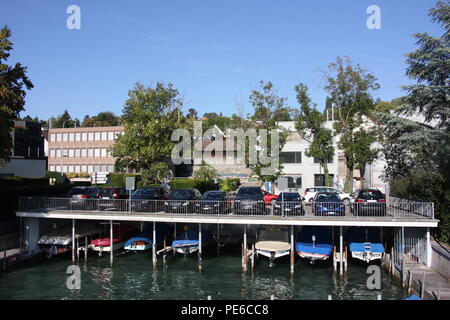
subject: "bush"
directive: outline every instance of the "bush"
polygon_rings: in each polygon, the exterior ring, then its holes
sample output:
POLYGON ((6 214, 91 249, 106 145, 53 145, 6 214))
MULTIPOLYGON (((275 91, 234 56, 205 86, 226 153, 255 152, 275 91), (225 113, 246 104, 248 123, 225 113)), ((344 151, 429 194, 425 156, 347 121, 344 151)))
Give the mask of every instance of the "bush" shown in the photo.
POLYGON ((127 186, 125 181, 126 177, 135 177, 136 184, 136 188, 138 188, 142 187, 141 175, 140 174, 122 173, 109 173, 108 178, 109 176, 109 186, 116 187, 123 187, 127 186))
POLYGON ((216 169, 215 169, 210 165, 204 162, 202 162, 202 165, 196 170, 194 174, 197 179, 208 180, 212 180, 218 177, 218 174, 216 169))
POLYGON ((210 180, 192 179, 174 179, 170 184, 171 190, 186 188, 196 188, 202 193, 212 190, 217 190, 217 186, 214 182, 210 180))
POLYGON ((0 178, 0 188, 7 188, 23 186, 42 186, 49 185, 49 178, 45 177, 41 178, 28 178, 14 177, 8 178, 10 177, 6 178, 0 178))
POLYGON ((224 191, 229 192, 236 190, 240 185, 240 179, 238 178, 227 178, 229 179, 224 179, 220 180, 220 190, 224 191))
POLYGON ((56 179, 56 184, 62 184, 70 182, 66 175, 66 174, 63 173, 62 177, 60 172, 48 171, 46 171, 46 177, 48 178, 52 178, 56 179))

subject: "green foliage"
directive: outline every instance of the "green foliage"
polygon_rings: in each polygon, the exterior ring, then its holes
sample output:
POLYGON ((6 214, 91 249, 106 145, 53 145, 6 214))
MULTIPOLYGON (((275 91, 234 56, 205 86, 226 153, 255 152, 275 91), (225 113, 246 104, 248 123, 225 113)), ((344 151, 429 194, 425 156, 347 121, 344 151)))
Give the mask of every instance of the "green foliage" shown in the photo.
POLYGON ((9 159, 12 143, 11 132, 14 127, 14 120, 18 117, 20 112, 24 110, 26 91, 32 89, 33 85, 26 75, 27 68, 16 62, 14 68, 5 63, 8 59, 13 46, 10 40, 11 34, 10 30, 5 26, 0 31, 0 163, 9 159))
POLYGON ((220 189, 220 190, 228 192, 234 191, 238 189, 241 183, 239 178, 229 178, 225 179, 221 179, 219 183, 220 189))
POLYGON ((301 136, 309 143, 309 147, 305 154, 309 157, 313 157, 317 158, 324 169, 325 183, 326 186, 331 186, 331 184, 328 167, 328 161, 333 158, 334 154, 333 139, 332 131, 324 127, 326 120, 325 116, 316 109, 316 105, 312 103, 308 94, 308 90, 307 86, 301 83, 294 88, 297 93, 297 99, 300 105, 300 111, 296 121, 296 128, 301 136))
POLYGON ((156 88, 146 87, 139 83, 129 92, 129 98, 125 103, 122 120, 124 127, 124 134, 117 139, 111 150, 111 154, 115 157, 118 157, 116 165, 119 169, 130 168, 140 170, 149 169, 153 163, 165 161, 170 156, 175 143, 171 139, 172 131, 178 128, 188 128, 192 125, 192 121, 185 118, 179 110, 182 104, 181 100, 178 96, 178 90, 174 89, 170 83, 166 88, 162 83, 157 83, 156 88))
POLYGON ((30 186, 44 186, 49 185, 49 178, 45 177, 41 178, 30 178, 14 177, 8 178, 10 177, 6 178, 0 178, 0 188, 9 187, 30 186))
POLYGON ((141 187, 142 185, 141 178, 141 174, 123 173, 109 173, 108 178, 109 176, 109 185, 115 187, 125 187, 126 185, 126 177, 135 177, 136 187, 137 188, 141 187))
POLYGON ((217 186, 214 182, 210 180, 192 179, 173 179, 170 184, 171 190, 187 188, 197 188, 201 193, 205 193, 207 191, 213 190, 217 190, 217 186))
POLYGON ((63 114, 62 114, 55 118, 51 118, 50 121, 52 129, 53 128, 63 128, 80 127, 80 121, 77 119, 73 119, 67 110, 66 108, 63 114))
POLYGON ((216 169, 211 166, 211 165, 206 163, 203 161, 201 166, 194 172, 194 176, 198 179, 207 180, 213 180, 218 177, 218 174, 216 169))
POLYGON ((393 115, 385 114, 380 117, 384 131, 383 151, 388 166, 386 172, 393 182, 393 190, 402 197, 434 202, 436 218, 441 220, 434 236, 443 241, 449 242, 450 226, 450 107, 449 99, 450 95, 450 4, 439 1, 430 11, 430 15, 433 21, 437 22, 443 26, 444 30, 442 37, 433 37, 426 33, 416 34, 418 48, 407 55, 407 75, 418 83, 402 87, 408 94, 396 100, 399 106, 393 115), (422 116, 423 120, 419 121, 417 116, 422 116))
POLYGON ((142 176, 143 186, 147 186, 147 185, 156 183, 160 183, 157 177, 159 172, 161 178, 168 175, 170 171, 170 170, 166 162, 157 162, 152 164, 151 164, 149 168, 147 169, 143 169, 142 172, 142 176))
POLYGON ((83 127, 93 127, 112 126, 116 126, 120 124, 120 117, 114 115, 114 113, 110 112, 106 111, 108 112, 101 112, 96 115, 98 116, 93 116, 91 117, 88 115, 85 116, 83 121, 81 125, 83 127))
POLYGON ((338 56, 336 62, 329 64, 329 70, 325 75, 327 83, 325 88, 335 108, 335 122, 334 124, 335 134, 339 136, 338 147, 342 150, 346 160, 347 174, 345 185, 345 192, 353 192, 353 170, 358 164, 356 159, 357 155, 356 152, 362 148, 355 148, 355 140, 354 133, 358 128, 360 131, 365 118, 371 118, 375 110, 375 105, 372 93, 380 87, 375 76, 366 69, 357 64, 356 67, 348 57, 344 60, 338 56))
POLYGON ((60 172, 50 171, 46 171, 46 177, 50 179, 51 178, 57 179, 55 180, 56 184, 62 184, 70 182, 65 173, 64 172, 62 176, 60 172))

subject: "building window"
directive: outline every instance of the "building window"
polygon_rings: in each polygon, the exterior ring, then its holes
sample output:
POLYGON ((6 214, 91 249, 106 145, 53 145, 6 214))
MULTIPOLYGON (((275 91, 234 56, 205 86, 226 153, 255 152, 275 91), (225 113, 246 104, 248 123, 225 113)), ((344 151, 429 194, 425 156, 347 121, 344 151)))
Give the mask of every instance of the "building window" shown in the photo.
POLYGON ((300 163, 302 162, 301 153, 302 152, 281 152, 280 155, 280 163, 300 163))
POLYGON ((99 132, 95 132, 95 141, 100 141, 101 135, 101 133, 99 132))
POLYGON ((94 149, 88 149, 88 157, 93 157, 94 155, 94 149))
POLYGON ((288 188, 291 189, 297 189, 302 188, 302 177, 300 176, 295 177, 289 176, 284 177, 288 179, 288 188))
POLYGON ((61 172, 61 167, 62 166, 58 165, 57 164, 56 169, 57 172, 61 172))
POLYGON ((49 171, 55 171, 55 167, 56 166, 52 165, 49 167, 49 171))
POLYGON ((88 136, 87 132, 82 132, 81 142, 82 141, 87 141, 88 136))
POLYGON ((93 132, 89 132, 88 135, 88 141, 94 141, 94 133, 93 132))
POLYGON ((80 149, 75 149, 75 157, 78 158, 80 157, 80 149))
POLYGON ((75 172, 76 173, 80 173, 80 165, 75 165, 75 170, 74 168, 75 172))
MULTIPOLYGON (((325 186, 325 175, 323 174, 315 174, 314 177, 314 186, 325 186)), ((332 183, 334 180, 334 174, 329 174, 330 180, 332 183)))
POLYGON ((77 132, 76 134, 75 132, 75 141, 81 141, 81 133, 77 132))
POLYGON ((107 172, 107 165, 101 165, 101 172, 107 172))
POLYGON ((50 157, 53 158, 55 157, 55 149, 51 149, 50 152, 50 157))
POLYGON ((74 156, 74 149, 69 149, 68 157, 69 156, 71 158, 75 157, 74 156))
POLYGON ((53 142, 57 141, 56 140, 56 134, 51 134, 51 136, 49 137, 51 137, 50 141, 53 142))
POLYGON ((87 173, 88 171, 87 170, 87 166, 85 165, 81 165, 81 172, 83 173, 87 173))
POLYGON ((96 172, 100 172, 100 165, 95 165, 94 168, 95 173, 96 172))
POLYGON ((96 148, 95 150, 94 157, 97 157, 95 158, 100 157, 100 149, 96 148))
POLYGON ((69 166, 68 167, 68 172, 73 173, 74 171, 74 167, 75 166, 71 165, 69 166))
POLYGON ((107 136, 108 132, 104 131, 106 132, 101 132, 101 140, 103 141, 107 141, 107 136))
POLYGON ((109 141, 113 141, 114 139, 114 132, 108 132, 108 139, 109 141))
POLYGON ((67 166, 65 165, 63 165, 63 173, 67 173, 67 166))
POLYGON ((108 170, 106 171, 110 172, 114 172, 114 166, 112 165, 108 165, 108 170))
POLYGON ((63 140, 64 142, 68 141, 68 134, 67 133, 63 133, 62 138, 63 136, 63 140))
POLYGON ((61 137, 62 139, 61 133, 58 133, 56 136, 58 142, 61 142, 61 137))
POLYGON ((56 149, 56 157, 59 158, 61 157, 61 149, 56 149))
POLYGON ((101 151, 101 157, 107 157, 107 149, 106 148, 102 148, 101 151))
POLYGON ((73 133, 69 133, 69 141, 73 142, 75 138, 75 134, 73 133))
POLYGON ((81 157, 87 157, 87 149, 81 149, 81 157))
MULTIPOLYGON (((317 159, 319 158, 314 157, 314 163, 319 163, 321 162, 317 159)), ((328 163, 333 163, 333 157, 331 157, 328 161, 328 163)))
POLYGON ((88 165, 87 168, 88 173, 92 173, 93 171, 93 165, 88 165))

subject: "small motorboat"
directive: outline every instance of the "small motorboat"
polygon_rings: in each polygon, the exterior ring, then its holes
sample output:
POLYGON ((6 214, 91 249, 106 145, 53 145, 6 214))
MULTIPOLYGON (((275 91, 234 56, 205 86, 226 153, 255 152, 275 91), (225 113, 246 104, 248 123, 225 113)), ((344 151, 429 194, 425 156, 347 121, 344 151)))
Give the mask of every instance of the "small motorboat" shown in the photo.
POLYGON ((369 263, 371 261, 381 259, 383 254, 385 250, 384 246, 381 242, 380 238, 380 234, 377 228, 363 227, 352 227, 347 230, 346 236, 346 242, 348 243, 348 247, 352 257, 369 263))
POLYGON ((313 263, 317 260, 327 260, 331 255, 333 250, 331 230, 327 227, 320 226, 305 226, 300 232, 298 236, 296 245, 296 249, 300 257, 308 259, 313 263))
MULTIPOLYGON (((184 232, 179 235, 172 243, 172 250, 176 253, 181 253, 187 255, 195 252, 199 250, 199 230, 198 226, 190 227, 185 226, 184 232)), ((201 243, 202 247, 206 246, 213 238, 213 234, 208 230, 202 229, 201 243)))
MULTIPOLYGON (((113 225, 113 240, 112 247, 113 251, 118 249, 123 248, 124 244, 126 240, 134 236, 138 233, 138 229, 134 227, 127 225, 122 224, 118 225, 113 225)), ((100 257, 103 252, 110 252, 111 248, 110 237, 105 237, 103 238, 99 238, 91 241, 90 248, 93 250, 98 252, 100 257)))
POLYGON ((273 265, 273 261, 278 258, 284 256, 289 255, 291 249, 291 245, 289 242, 289 233, 288 229, 276 228, 261 228, 257 230, 257 238, 255 244, 255 249, 257 256, 261 255, 269 258, 271 268, 273 265))
MULTIPOLYGON (((62 254, 66 252, 71 251, 72 245, 72 226, 67 226, 57 230, 55 223, 54 230, 50 233, 42 236, 38 241, 38 246, 47 252, 47 258, 51 259, 50 258, 56 255, 62 254)), ((85 245, 85 241, 86 237, 91 237, 100 234, 100 228, 96 225, 92 223, 86 222, 78 222, 75 229, 75 238, 78 245, 81 246, 85 245)))
MULTIPOLYGON (((137 235, 138 236, 133 237, 126 241, 124 245, 124 250, 135 251, 143 251, 151 249, 153 244, 153 224, 150 228, 144 228, 144 231, 137 235)), ((156 223, 156 240, 155 244, 157 245, 163 242, 167 237, 171 236, 173 232, 173 228, 171 225, 164 223, 156 223)))

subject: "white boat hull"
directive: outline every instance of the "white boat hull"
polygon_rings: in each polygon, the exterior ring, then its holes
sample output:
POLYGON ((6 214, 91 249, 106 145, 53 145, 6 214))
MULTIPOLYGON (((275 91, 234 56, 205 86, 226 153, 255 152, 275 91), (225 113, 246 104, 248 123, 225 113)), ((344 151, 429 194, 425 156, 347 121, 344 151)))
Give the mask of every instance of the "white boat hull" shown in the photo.
MULTIPOLYGON (((99 246, 91 244, 90 247, 91 249, 100 253, 105 252, 110 252, 111 250, 111 246, 99 246)), ((121 242, 119 243, 114 243, 113 246, 113 251, 116 250, 123 248, 125 242, 121 242)))
POLYGON ((352 258, 358 259, 366 262, 369 263, 370 261, 382 259, 382 253, 380 252, 352 252, 352 258))

